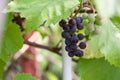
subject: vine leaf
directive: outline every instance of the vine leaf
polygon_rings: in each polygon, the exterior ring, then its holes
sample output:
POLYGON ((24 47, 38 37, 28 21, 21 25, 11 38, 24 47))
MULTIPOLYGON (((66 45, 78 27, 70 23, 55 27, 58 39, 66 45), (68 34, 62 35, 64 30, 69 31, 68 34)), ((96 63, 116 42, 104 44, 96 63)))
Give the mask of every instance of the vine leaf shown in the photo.
POLYGON ((120 29, 120 16, 117 16, 115 15, 111 17, 111 20, 116 27, 120 29))
POLYGON ((15 53, 16 51, 17 53, 17 49, 18 50, 22 47, 23 43, 22 35, 19 28, 16 24, 12 23, 11 19, 13 18, 9 17, 8 22, 6 26, 6 28, 3 35, 5 35, 3 37, 1 46, 0 51, 0 59, 4 61, 5 62, 7 62, 15 53))
POLYGON ((37 80, 29 74, 20 73, 16 75, 15 80, 37 80))
POLYGON ((15 1, 11 1, 8 5, 5 10, 5 12, 20 12, 23 17, 26 17, 27 21, 26 23, 27 29, 26 28, 27 32, 28 32, 39 27, 44 21, 46 21, 45 26, 47 26, 51 24, 55 24, 63 18, 67 18, 73 10, 79 3, 79 1, 77 0, 13 0, 15 1), (27 3, 29 4, 26 4, 27 3))
POLYGON ((120 9, 119 11, 120 5, 119 6, 120 0, 111 0, 113 1, 105 0, 94 0, 96 4, 97 9, 100 14, 102 17, 103 18, 109 18, 113 15, 116 14, 114 15, 119 14, 120 14, 120 9), (106 5, 107 3, 107 7, 106 5))
POLYGON ((87 59, 94 58, 99 58, 104 57, 103 53, 102 55, 99 49, 99 47, 96 47, 94 46, 92 41, 90 39, 88 42, 87 40, 87 44, 86 42, 87 46, 85 50, 84 49, 84 54, 83 58, 87 59))
POLYGON ((79 65, 79 71, 80 77, 81 79, 79 80, 116 80, 120 79, 120 75, 119 77, 120 72, 120 68, 116 67, 112 65, 110 65, 110 63, 103 58, 99 58, 101 59, 81 59, 79 65))
POLYGON ((3 78, 4 69, 5 63, 5 62, 0 59, 0 80, 3 78))
POLYGON ((91 39, 93 50, 95 48, 96 50, 96 48, 105 56, 105 60, 106 58, 110 63, 116 65, 114 66, 119 66, 120 68, 120 44, 119 46, 120 42, 120 32, 118 28, 113 25, 111 21, 109 19, 105 20, 107 19, 103 20, 103 24, 100 28, 100 34, 92 37, 91 39))

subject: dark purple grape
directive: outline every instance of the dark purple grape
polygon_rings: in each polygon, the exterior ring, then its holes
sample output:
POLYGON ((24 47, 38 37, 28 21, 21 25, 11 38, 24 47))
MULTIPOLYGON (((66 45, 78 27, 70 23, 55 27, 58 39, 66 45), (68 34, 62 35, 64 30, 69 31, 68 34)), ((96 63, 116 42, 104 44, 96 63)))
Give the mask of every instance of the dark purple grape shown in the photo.
POLYGON ((67 25, 63 25, 62 29, 63 27, 63 30, 68 31, 70 31, 70 27, 66 24, 67 25))
POLYGON ((68 51, 68 56, 73 57, 74 55, 73 51, 69 52, 68 51))
POLYGON ((79 46, 81 49, 85 49, 86 47, 86 43, 85 42, 81 42, 79 45, 79 46))
POLYGON ((76 20, 74 19, 70 19, 69 22, 69 24, 73 26, 76 25, 76 20))
POLYGON ((67 39, 65 39, 65 43, 66 45, 70 45, 71 43, 71 39, 69 38, 67 39))
POLYGON ((74 36, 73 36, 70 38, 72 43, 77 43, 79 39, 78 38, 75 34, 74 36))
POLYGON ((77 50, 77 45, 76 44, 72 44, 68 46, 72 49, 70 50, 77 50))
POLYGON ((74 51, 69 47, 71 46, 65 46, 65 50, 68 52, 74 51))
POLYGON ((80 41, 81 40, 84 38, 84 35, 80 33, 80 34, 77 35, 80 41))
POLYGON ((70 29, 74 27, 76 26, 74 26, 69 24, 67 25, 71 28, 70 29))
POLYGON ((82 23, 83 19, 82 17, 76 17, 75 20, 76 20, 76 24, 82 23))
POLYGON ((70 32, 75 33, 76 31, 76 27, 72 27, 70 30, 70 32))
POLYGON ((75 57, 76 56, 82 57, 83 55, 83 51, 80 50, 76 50, 74 53, 75 57))
POLYGON ((79 30, 83 29, 83 27, 82 23, 78 23, 80 24, 77 24, 77 29, 79 30))
POLYGON ((62 19, 59 23, 59 24, 62 28, 65 24, 66 26, 67 21, 66 23, 66 20, 62 19))
POLYGON ((62 33, 62 37, 65 38, 69 38, 70 36, 70 32, 67 31, 63 31, 62 33))

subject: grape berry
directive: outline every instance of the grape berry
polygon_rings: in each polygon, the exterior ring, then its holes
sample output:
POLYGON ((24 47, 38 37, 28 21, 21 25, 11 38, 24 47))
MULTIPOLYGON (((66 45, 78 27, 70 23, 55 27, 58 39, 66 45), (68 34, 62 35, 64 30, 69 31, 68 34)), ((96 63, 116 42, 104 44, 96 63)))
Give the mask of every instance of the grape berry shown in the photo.
POLYGON ((85 37, 82 33, 76 34, 76 31, 79 30, 83 30, 84 26, 83 25, 83 18, 79 16, 72 19, 69 19, 69 21, 67 21, 63 19, 59 22, 59 24, 62 28, 63 29, 62 36, 65 40, 65 45, 66 43, 65 50, 69 53, 67 54, 71 57, 75 56, 82 57, 83 55, 83 51, 81 50, 86 48, 86 43, 84 42, 80 42, 79 44, 79 41, 84 39, 85 37))

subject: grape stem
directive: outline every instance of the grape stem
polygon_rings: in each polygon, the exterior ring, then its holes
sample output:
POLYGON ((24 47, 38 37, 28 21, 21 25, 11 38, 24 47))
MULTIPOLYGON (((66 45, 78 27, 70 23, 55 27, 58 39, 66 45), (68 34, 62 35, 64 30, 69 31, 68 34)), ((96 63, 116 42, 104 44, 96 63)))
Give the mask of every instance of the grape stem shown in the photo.
POLYGON ((90 4, 90 6, 93 11, 94 14, 96 11, 96 10, 93 5, 91 1, 92 0, 88 0, 88 1, 90 4))
POLYGON ((57 49, 62 41, 62 39, 57 43, 56 47, 57 49))
POLYGON ((80 3, 79 8, 73 17, 73 18, 77 16, 77 15, 82 8, 82 2, 84 1, 80 0, 80 3))
POLYGON ((41 25, 40 23, 40 27, 46 25, 44 24, 48 21, 46 19, 41 25))

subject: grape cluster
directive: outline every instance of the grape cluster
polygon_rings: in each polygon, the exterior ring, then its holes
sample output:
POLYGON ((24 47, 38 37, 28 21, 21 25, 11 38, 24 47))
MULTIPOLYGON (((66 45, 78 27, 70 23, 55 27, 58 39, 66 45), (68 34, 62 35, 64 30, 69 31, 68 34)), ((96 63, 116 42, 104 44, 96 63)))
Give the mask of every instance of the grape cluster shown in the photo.
POLYGON ((86 43, 82 41, 85 37, 86 36, 81 33, 77 34, 75 33, 79 30, 83 30, 84 27, 83 26, 82 21, 83 23, 83 18, 79 16, 77 17, 76 17, 72 19, 70 19, 67 21, 63 19, 59 22, 59 24, 62 28, 63 29, 62 36, 65 40, 65 45, 66 43, 65 50, 69 53, 67 54, 71 57, 76 56, 82 57, 83 55, 83 51, 81 50, 86 48, 86 43))

